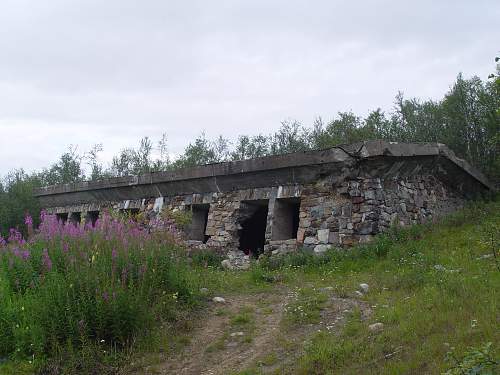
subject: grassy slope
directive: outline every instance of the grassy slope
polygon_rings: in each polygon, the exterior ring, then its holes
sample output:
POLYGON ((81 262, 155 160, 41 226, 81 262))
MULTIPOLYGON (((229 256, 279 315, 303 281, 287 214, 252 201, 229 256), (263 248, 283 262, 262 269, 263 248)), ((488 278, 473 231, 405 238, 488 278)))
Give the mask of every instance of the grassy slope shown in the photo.
MULTIPOLYGON (((406 374, 439 373, 446 371, 452 364, 444 360, 451 349, 459 359, 470 346, 478 347, 492 341, 492 358, 500 358, 500 272, 492 258, 478 259, 491 252, 487 232, 495 233, 497 252, 500 221, 500 201, 485 204, 477 204, 450 217, 438 225, 416 227, 379 238, 375 244, 341 253, 334 251, 322 259, 299 255, 294 255, 276 264, 271 262, 253 266, 249 272, 229 272, 210 267, 199 267, 195 261, 192 267, 192 282, 195 288, 206 287, 218 294, 266 292, 272 293, 279 283, 291 289, 300 288, 309 304, 298 301, 294 305, 303 305, 306 312, 312 313, 307 317, 285 316, 284 333, 298 324, 313 322, 319 318, 317 312, 322 306, 323 296, 310 291, 325 287, 334 287, 336 294, 343 296, 351 295, 361 282, 370 284, 370 292, 363 298, 374 310, 368 321, 361 321, 359 314, 352 314, 344 330, 339 334, 319 332, 309 339, 295 365, 280 369, 278 373, 295 374, 357 374, 361 373, 406 374), (385 326, 382 332, 375 334, 368 331, 368 324, 381 321, 385 326)), ((144 350, 166 351, 176 347, 176 338, 171 331, 150 339, 144 350)), ((0 366, 0 374, 31 373, 28 363, 9 363, 0 366), (20 366, 25 366, 26 371, 22 371, 20 366)), ((249 369, 241 374, 259 374, 258 370, 249 369)), ((185 321, 189 327, 189 320, 198 315, 188 315, 185 321)), ((207 262, 216 264, 216 258, 207 262)))
MULTIPOLYGON (((316 334, 305 347, 304 353, 294 368, 281 369, 280 373, 317 374, 357 374, 362 373, 405 374, 441 373, 453 366, 453 361, 445 360, 450 350, 459 361, 469 347, 480 347, 489 342, 493 343, 491 357, 500 360, 500 273, 492 257, 481 259, 484 254, 491 254, 491 233, 496 237, 495 247, 498 253, 500 225, 500 202, 480 204, 462 211, 446 219, 438 225, 415 227, 378 240, 375 244, 356 250, 346 257, 333 256, 327 264, 283 268, 273 271, 293 287, 311 285, 316 288, 333 286, 341 296, 351 294, 362 282, 370 284, 370 292, 363 298, 374 308, 369 322, 361 321, 359 314, 353 314, 340 337, 325 331, 316 334), (385 329, 380 333, 370 333, 368 324, 382 321, 385 329), (381 256, 372 256, 377 251, 381 256)), ((312 317, 318 305, 313 303, 310 307, 312 317)))
POLYGON ((322 373, 356 374, 369 368, 370 372, 387 374, 400 373, 410 374, 437 373, 445 371, 451 365, 443 360, 452 346, 459 357, 469 346, 477 347, 493 341, 496 358, 500 357, 500 275, 493 258, 479 259, 482 255, 491 253, 491 247, 487 244, 488 231, 496 231, 496 250, 498 251, 498 233, 500 229, 500 204, 496 203, 479 209, 470 209, 456 215, 437 227, 414 229, 414 236, 422 238, 406 240, 387 245, 387 256, 383 259, 371 259, 339 265, 338 271, 331 273, 328 266, 320 270, 303 275, 305 280, 315 280, 319 284, 339 285, 348 290, 354 289, 358 283, 363 282, 370 284, 371 289, 366 298, 370 305, 375 306, 372 322, 384 322, 385 328, 381 334, 371 334, 367 328, 356 316, 352 316, 345 331, 339 339, 326 334, 319 334, 307 349, 298 366, 297 372, 305 374, 322 373), (384 357, 396 352, 389 360, 384 357))

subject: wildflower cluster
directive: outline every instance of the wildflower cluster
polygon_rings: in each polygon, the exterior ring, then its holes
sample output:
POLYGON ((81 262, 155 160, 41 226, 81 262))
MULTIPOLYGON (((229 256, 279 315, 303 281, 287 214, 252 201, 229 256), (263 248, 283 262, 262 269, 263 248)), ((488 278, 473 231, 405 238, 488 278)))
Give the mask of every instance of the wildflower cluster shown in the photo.
MULTIPOLYGON (((7 239, 0 238, 0 356, 31 357, 46 357, 68 345, 74 350, 89 342, 116 347, 123 347, 139 334, 146 334, 154 325, 155 321, 175 318, 179 305, 187 305, 197 302, 187 279, 186 265, 175 244, 176 232, 172 225, 163 226, 157 222, 154 230, 128 218, 122 218, 103 213, 94 225, 87 223, 76 225, 59 221, 56 216, 42 213, 40 227, 26 240, 19 231, 12 229, 7 239)), ((32 219, 27 217, 25 223, 32 226, 32 219)))

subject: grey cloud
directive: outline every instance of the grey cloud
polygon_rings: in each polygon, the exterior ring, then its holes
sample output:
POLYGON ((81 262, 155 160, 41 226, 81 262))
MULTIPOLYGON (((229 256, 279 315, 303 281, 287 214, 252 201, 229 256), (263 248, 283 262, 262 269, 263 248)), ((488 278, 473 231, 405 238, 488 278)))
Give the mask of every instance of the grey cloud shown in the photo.
POLYGON ((435 1, 405 2, 392 0, 376 1, 204 1, 54 0, 47 2, 28 0, 4 0, 0 8, 0 175, 13 167, 38 168, 54 160, 69 143, 85 146, 102 142, 108 156, 148 135, 157 138, 164 132, 168 134, 173 152, 178 152, 202 130, 234 138, 241 133, 266 133, 278 127, 281 120, 291 117, 310 124, 318 114, 328 118, 341 110, 352 110, 361 114, 378 107, 389 110, 397 91, 424 98, 438 98, 446 91, 458 72, 486 76, 493 68, 493 58, 498 51, 500 7, 496 1, 435 1), (39 128, 25 140, 23 149, 8 140, 39 128))

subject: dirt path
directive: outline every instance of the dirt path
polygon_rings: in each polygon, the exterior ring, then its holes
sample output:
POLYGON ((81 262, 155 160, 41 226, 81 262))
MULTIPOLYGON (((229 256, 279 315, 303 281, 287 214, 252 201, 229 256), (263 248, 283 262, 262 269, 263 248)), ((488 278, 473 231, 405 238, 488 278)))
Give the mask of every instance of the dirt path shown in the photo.
POLYGON ((369 309, 359 300, 337 297, 330 295, 327 303, 321 313, 321 322, 317 324, 310 324, 284 331, 282 325, 282 321, 286 305, 295 299, 295 294, 284 288, 277 288, 271 293, 263 293, 251 295, 232 295, 224 296, 226 303, 212 303, 198 323, 197 327, 190 333, 190 342, 181 353, 165 358, 155 365, 148 366, 140 371, 141 374, 217 375, 227 375, 250 368, 258 368, 261 373, 270 373, 288 363, 293 364, 294 360, 301 352, 304 342, 312 333, 322 329, 331 332, 338 331, 345 321, 346 315, 355 308, 360 308, 363 315, 369 315, 369 309))
POLYGON ((276 294, 238 295, 224 297, 227 301, 222 304, 213 304, 207 312, 206 318, 201 321, 202 325, 193 334, 190 345, 179 355, 170 359, 157 368, 161 374, 201 374, 205 375, 226 374, 248 367, 262 357, 273 343, 279 331, 279 327, 284 307, 286 303, 286 294, 280 292, 276 294), (254 324, 247 324, 237 325, 231 324, 231 319, 242 312, 248 315, 254 315, 254 324))

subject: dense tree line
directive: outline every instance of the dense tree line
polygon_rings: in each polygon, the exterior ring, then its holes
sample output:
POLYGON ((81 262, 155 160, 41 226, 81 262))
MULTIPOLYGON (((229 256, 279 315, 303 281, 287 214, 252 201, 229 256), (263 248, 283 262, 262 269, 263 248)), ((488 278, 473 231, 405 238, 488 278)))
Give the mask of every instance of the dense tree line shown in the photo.
POLYGON ((107 167, 100 163, 98 157, 103 148, 99 143, 82 155, 77 153, 76 148, 71 147, 50 167, 38 172, 28 174, 21 170, 12 171, 0 183, 0 233, 5 233, 8 229, 21 223, 26 212, 36 217, 39 210, 38 204, 32 196, 32 188, 54 184, 75 182, 180 168, 231 160, 237 160, 314 149, 318 149, 365 140, 380 139, 405 142, 439 142, 447 144, 458 156, 467 160, 481 170, 496 184, 500 181, 500 73, 497 68, 496 74, 492 74, 486 82, 477 77, 465 79, 460 74, 449 90, 440 101, 428 100, 424 101, 414 98, 405 98, 401 92, 396 97, 393 110, 388 114, 379 109, 373 111, 363 118, 351 112, 340 112, 331 121, 325 122, 319 117, 310 127, 293 120, 283 121, 278 131, 269 135, 242 135, 233 143, 221 136, 211 140, 203 133, 186 147, 184 153, 173 160, 169 158, 166 134, 156 144, 147 137, 141 139, 137 148, 126 148, 113 158, 111 164, 107 167))

